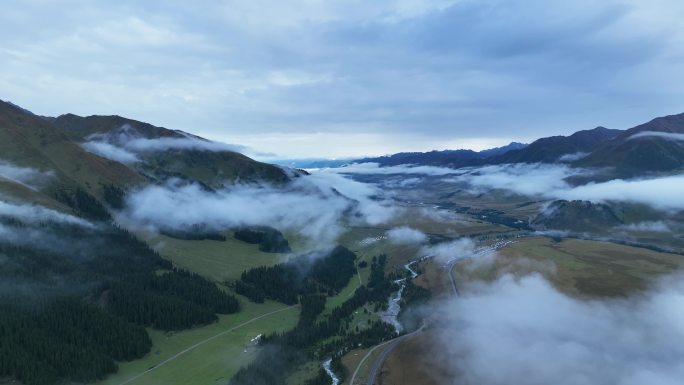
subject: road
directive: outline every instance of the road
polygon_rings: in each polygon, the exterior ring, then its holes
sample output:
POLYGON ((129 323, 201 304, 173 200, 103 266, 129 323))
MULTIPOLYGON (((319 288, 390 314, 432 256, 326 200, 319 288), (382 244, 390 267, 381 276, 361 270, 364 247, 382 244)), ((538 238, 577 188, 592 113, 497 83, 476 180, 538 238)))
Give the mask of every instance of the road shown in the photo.
POLYGON ((378 357, 376 359, 370 369, 369 374, 367 378, 367 385, 374 385, 380 371, 384 362, 387 358, 401 342, 405 338, 399 337, 388 344, 378 357))
POLYGON ((170 362, 206 343, 226 334, 238 329, 263 318, 297 307, 297 305, 295 305, 267 313, 261 315, 244 322, 231 328, 221 332, 197 343, 179 352, 171 357, 152 367, 117 385, 126 385, 170 362))
MULTIPOLYGON (((380 371, 385 360, 400 343, 404 338, 417 333, 424 329, 425 325, 424 324, 421 328, 414 332, 397 338, 384 344, 388 344, 380 355, 376 358, 371 367, 367 380, 367 385, 374 385, 376 379, 380 371)), ((447 271, 453 291, 455 296, 460 296, 454 272, 453 271, 457 263, 463 259, 454 259, 447 264, 447 271)), ((354 380, 361 365, 370 354, 377 348, 385 345, 383 344, 375 347, 375 348, 368 352, 357 368, 349 384, 354 385, 354 380)))
MULTIPOLYGON (((360 368, 367 358, 372 354, 375 349, 380 348, 384 346, 384 350, 375 360, 372 365, 368 376, 366 385, 374 385, 377 377, 385 360, 400 343, 405 338, 420 332, 425 328, 425 323, 420 329, 408 334, 386 342, 371 349, 361 361, 357 367, 353 375, 349 384, 353 385, 360 368)), ((498 250, 512 243, 511 241, 497 241, 494 245, 476 250, 475 254, 467 258, 457 258, 448 262, 447 266, 447 270, 451 285, 455 296, 460 296, 460 294, 454 272, 454 269, 457 263, 466 259, 475 258, 479 257, 489 252, 498 250)))
MULTIPOLYGON (((397 341, 403 337, 397 337, 397 338, 384 342, 378 345, 377 345, 368 351, 366 355, 364 356, 357 366, 350 380, 349 385, 354 385, 357 376, 359 371, 363 364, 368 358, 375 350, 392 343, 397 341)), ((378 362, 376 360, 376 362, 373 366, 378 362)), ((370 375, 369 378, 371 378, 370 375)))
POLYGON ((373 385, 376 378, 384 362, 391 352, 405 339, 421 332, 426 328, 424 323, 419 329, 411 333, 400 336, 388 341, 386 341, 370 349, 358 364, 349 382, 349 385, 354 385, 357 375, 365 361, 372 355, 375 350, 384 347, 384 349, 380 355, 376 358, 371 367, 367 380, 367 385, 373 385))
POLYGON ((453 270, 455 268, 456 264, 459 260, 455 260, 455 261, 450 262, 448 266, 448 273, 452 287, 455 296, 460 296, 460 295, 453 270))

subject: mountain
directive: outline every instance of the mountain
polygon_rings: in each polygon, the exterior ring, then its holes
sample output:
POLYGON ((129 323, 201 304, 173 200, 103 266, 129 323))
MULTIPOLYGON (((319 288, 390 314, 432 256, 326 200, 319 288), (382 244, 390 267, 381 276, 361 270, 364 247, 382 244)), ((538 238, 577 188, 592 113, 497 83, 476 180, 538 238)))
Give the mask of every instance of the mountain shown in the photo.
POLYGON ((616 176, 623 177, 632 177, 652 173, 673 172, 684 168, 684 114, 679 114, 657 118, 623 132, 612 139, 603 143, 587 156, 573 163, 577 167, 606 167, 611 168, 616 176))
POLYGON ((225 145, 209 141, 203 138, 177 130, 173 130, 118 116, 94 116, 82 117, 70 114, 48 119, 56 126, 63 130, 71 139, 80 143, 88 143, 100 146, 111 146, 129 152, 140 161, 130 162, 132 168, 155 180, 162 181, 173 177, 202 183, 207 186, 215 188, 237 181, 250 182, 259 182, 264 181, 278 184, 287 182, 289 178, 286 172, 281 168, 270 164, 258 162, 236 151, 237 146, 225 145))
POLYGON ((430 165, 435 166, 453 167, 454 168, 479 165, 486 159, 492 156, 503 154, 514 150, 518 150, 526 147, 528 145, 516 142, 513 142, 505 146, 486 150, 478 152, 471 150, 450 150, 423 152, 405 152, 379 157, 372 157, 354 160, 355 163, 377 163, 381 166, 393 166, 403 164, 430 165))
POLYGON ((565 163, 578 167, 602 169, 601 173, 597 174, 597 179, 628 178, 658 173, 670 173, 684 170, 684 113, 657 118, 627 130, 619 130, 602 127, 580 131, 568 136, 556 136, 541 138, 528 145, 513 143, 503 147, 477 152, 469 150, 453 150, 424 152, 406 152, 380 157, 359 159, 354 162, 374 162, 384 166, 391 166, 403 164, 414 164, 440 166, 456 168, 492 164, 523 163, 565 163))
POLYGON ((504 154, 514 150, 521 150, 527 147, 528 144, 517 142, 512 142, 508 144, 508 145, 480 151, 479 154, 485 157, 490 157, 504 154))
POLYGON ((568 136, 554 136, 539 139, 528 145, 517 142, 513 142, 506 146, 476 152, 471 150, 452 150, 424 152, 413 152, 399 153, 382 157, 358 159, 356 163, 371 162, 377 163, 381 166, 391 166, 403 164, 416 164, 449 167, 455 168, 491 164, 522 163, 542 163, 571 162, 583 157, 590 153, 601 144, 613 139, 624 131, 598 127, 593 129, 580 131, 568 136))
MULTIPOLYGON (((143 183, 146 179, 135 171, 118 162, 103 158, 86 151, 51 123, 12 104, 0 101, 0 161, 15 169, 15 173, 36 173, 42 177, 45 186, 41 193, 29 188, 32 192, 27 195, 55 195, 58 191, 71 190, 78 188, 97 197, 104 197, 103 187, 111 185, 121 187, 143 183)), ((10 195, 26 196, 26 187, 16 186, 22 184, 20 180, 4 177, 3 190, 10 195)))
MULTIPOLYGON (((218 314, 231 314, 240 311, 240 301, 206 278, 175 266, 131 233, 114 222, 107 206, 123 199, 125 189, 153 182, 134 168, 89 152, 52 119, 37 116, 12 104, 0 101, 0 283, 0 382, 42 385, 73 383, 91 383, 117 371, 118 362, 136 359, 150 353, 152 342, 146 328, 168 331, 186 330, 218 321, 218 314)), ((83 125, 83 132, 93 132, 93 126, 83 125)))
POLYGON ((544 230, 554 230, 578 232, 600 231, 624 224, 619 215, 615 212, 611 206, 601 203, 594 203, 587 201, 573 201, 559 200, 553 202, 534 219, 531 224, 537 229, 544 230))
POLYGON ((517 163, 552 163, 560 161, 570 161, 587 154, 592 151, 599 145, 614 138, 623 131, 618 130, 608 129, 604 127, 598 127, 591 130, 587 130, 579 131, 569 136, 555 136, 538 139, 525 148, 516 150, 509 151, 501 155, 492 157, 486 162, 492 164, 517 163))

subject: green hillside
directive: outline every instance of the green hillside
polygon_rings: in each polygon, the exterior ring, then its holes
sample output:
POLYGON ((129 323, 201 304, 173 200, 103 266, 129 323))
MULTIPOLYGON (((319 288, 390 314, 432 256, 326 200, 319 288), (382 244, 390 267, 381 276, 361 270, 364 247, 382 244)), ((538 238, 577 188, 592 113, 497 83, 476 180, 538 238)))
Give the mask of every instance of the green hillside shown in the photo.
POLYGON ((54 178, 49 178, 46 193, 49 194, 64 188, 72 189, 78 187, 97 197, 102 197, 102 185, 113 185, 121 188, 146 182, 146 178, 123 164, 91 154, 69 139, 65 133, 42 118, 31 114, 8 103, 0 102, 0 159, 20 167, 28 167, 41 171, 54 173, 54 178))
MULTIPOLYGON (((194 148, 169 148, 164 150, 152 150, 135 153, 142 160, 132 166, 141 173, 158 180, 164 180, 172 177, 200 182, 208 186, 217 187, 236 181, 250 182, 265 181, 278 184, 289 181, 287 174, 279 167, 269 164, 258 162, 238 152, 228 150, 202 150, 194 148)), ((200 143, 215 144, 202 138, 185 133, 118 116, 96 116, 80 117, 71 113, 51 119, 54 124, 63 130, 73 141, 84 142, 94 134, 117 141, 122 145, 125 138, 138 139, 161 139, 193 140, 200 143)))

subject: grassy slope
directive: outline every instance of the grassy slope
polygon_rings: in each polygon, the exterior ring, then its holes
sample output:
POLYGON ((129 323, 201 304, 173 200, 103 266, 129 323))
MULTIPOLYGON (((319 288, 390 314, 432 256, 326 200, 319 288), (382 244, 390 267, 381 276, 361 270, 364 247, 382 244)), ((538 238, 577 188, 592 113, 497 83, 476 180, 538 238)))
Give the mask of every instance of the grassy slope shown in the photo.
MULTIPOLYGON (((258 181, 265 181, 277 184, 287 182, 288 178, 283 170, 274 165, 258 162, 237 152, 229 151, 204 151, 182 150, 175 149, 162 152, 148 152, 141 156, 144 161, 136 166, 138 170, 146 174, 161 177, 176 176, 201 182, 210 186, 220 186, 226 181, 240 180, 253 182, 258 181)), ((149 139, 164 137, 171 138, 185 138, 186 136, 180 132, 138 121, 117 116, 95 116, 81 117, 71 114, 67 114, 54 119, 54 124, 62 129, 74 140, 78 142, 84 141, 87 136, 97 133, 115 132, 125 125, 132 127, 142 136, 149 139)))
MULTIPOLYGON (((244 349, 256 335, 288 330, 295 326, 299 316, 299 310, 294 308, 264 318, 226 334, 200 346, 129 383, 131 385, 164 385, 207 384, 224 383, 243 366, 248 364, 255 358, 257 350, 253 348, 244 349)), ((248 244, 234 239, 229 234, 226 242, 206 240, 200 241, 180 240, 164 236, 142 237, 175 265, 198 273, 216 282, 237 279, 244 270, 254 267, 274 264, 283 259, 284 255, 259 252, 257 245, 248 244)), ((174 333, 170 335, 157 330, 148 329, 153 342, 152 352, 142 359, 120 364, 120 372, 95 385, 118 385, 153 366, 199 342, 260 315, 268 313, 274 310, 286 308, 283 304, 272 302, 257 305, 240 296, 243 308, 238 314, 221 316, 218 323, 191 330, 174 333)))
POLYGON ((543 273, 562 291, 572 294, 604 296, 621 296, 645 289, 660 276, 674 271, 684 266, 684 259, 679 255, 657 252, 645 249, 604 242, 570 239, 559 242, 546 238, 537 237, 524 239, 502 251, 503 258, 525 257, 537 262, 552 261, 556 268, 555 273, 549 272, 543 273))
MULTIPOLYGON (((645 249, 603 242, 569 239, 557 243, 547 237, 523 238, 499 252, 499 257, 493 268, 465 271, 465 263, 460 265, 458 271, 461 290, 466 290, 470 280, 492 279, 505 272, 520 275, 539 271, 563 292, 577 296, 621 296, 645 289, 660 277, 681 268, 684 264, 683 256, 657 252, 645 249), (522 258, 526 258, 533 263, 515 264, 522 258)), ((383 368, 390 373, 388 377, 382 376, 385 383, 417 383, 426 384, 443 383, 444 377, 439 377, 440 367, 431 364, 431 360, 419 360, 421 356, 439 354, 430 348, 429 338, 411 339, 389 356, 383 368)), ((445 271, 440 264, 429 262, 423 264, 426 272, 416 279, 416 283, 426 286, 438 294, 438 298, 451 297, 451 291, 445 271)), ((365 352, 353 351, 343 357, 346 369, 353 371, 358 365, 359 357, 365 352)), ((366 363, 360 372, 362 380, 367 369, 366 363)))
MULTIPOLYGON (((259 334, 290 329, 296 324, 299 314, 299 308, 293 308, 268 316, 207 342, 172 361, 128 383, 132 385, 161 385, 186 384, 209 385, 224 382, 237 372, 241 366, 248 364, 256 355, 257 350, 251 346, 250 340, 259 334)), ((235 315, 223 315, 217 323, 205 327, 168 334, 157 330, 149 330, 153 345, 152 352, 142 359, 120 364, 120 371, 95 385, 118 385, 173 356, 179 352, 197 343, 260 315, 276 310, 286 308, 285 305, 270 302, 259 304, 242 301, 243 309, 235 315)))
POLYGON ((45 171, 53 170, 56 174, 57 180, 66 185, 78 185, 96 195, 100 197, 99 185, 104 183, 122 186, 144 182, 144 178, 122 164, 99 157, 84 150, 78 145, 71 141, 62 131, 43 119, 19 110, 0 101, 0 152, 2 159, 24 167, 30 167, 45 171))
POLYGON ((163 256, 172 261, 175 265, 198 273, 217 282, 221 282, 238 279, 243 271, 260 266, 272 265, 284 260, 286 254, 265 253, 258 250, 258 245, 249 244, 234 239, 229 233, 225 242, 219 241, 205 240, 197 241, 181 240, 163 236, 148 238, 147 242, 158 250, 163 256))

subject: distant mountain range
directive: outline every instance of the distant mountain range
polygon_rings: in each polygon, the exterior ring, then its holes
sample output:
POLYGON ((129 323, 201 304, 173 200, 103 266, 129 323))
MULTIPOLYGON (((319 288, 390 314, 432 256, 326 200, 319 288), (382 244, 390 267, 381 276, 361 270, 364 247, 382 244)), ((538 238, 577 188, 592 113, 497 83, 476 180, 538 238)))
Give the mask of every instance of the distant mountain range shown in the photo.
POLYGON ((577 132, 569 136, 556 136, 541 138, 528 145, 515 142, 503 147, 477 152, 470 150, 454 150, 399 153, 387 156, 356 159, 353 163, 375 162, 382 167, 411 164, 449 167, 453 168, 514 163, 564 163, 577 167, 589 167, 605 169, 607 174, 616 177, 631 177, 655 173, 667 173, 684 169, 684 114, 664 116, 627 130, 619 130, 602 127, 577 132))

